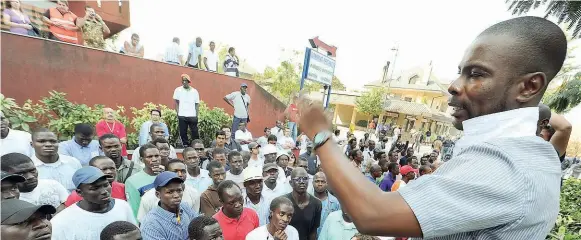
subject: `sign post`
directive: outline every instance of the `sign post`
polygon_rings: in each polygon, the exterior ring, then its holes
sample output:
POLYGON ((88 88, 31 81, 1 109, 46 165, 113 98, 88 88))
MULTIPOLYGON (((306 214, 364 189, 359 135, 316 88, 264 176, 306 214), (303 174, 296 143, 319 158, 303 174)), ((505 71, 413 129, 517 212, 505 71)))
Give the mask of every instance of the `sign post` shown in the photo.
POLYGON ((335 60, 317 51, 310 48, 306 48, 302 75, 301 78, 300 89, 303 90, 305 80, 308 80, 320 83, 326 86, 325 90, 323 94, 327 97, 323 99, 324 108, 328 107, 330 98, 331 90, 331 85, 334 74, 335 66, 335 60))

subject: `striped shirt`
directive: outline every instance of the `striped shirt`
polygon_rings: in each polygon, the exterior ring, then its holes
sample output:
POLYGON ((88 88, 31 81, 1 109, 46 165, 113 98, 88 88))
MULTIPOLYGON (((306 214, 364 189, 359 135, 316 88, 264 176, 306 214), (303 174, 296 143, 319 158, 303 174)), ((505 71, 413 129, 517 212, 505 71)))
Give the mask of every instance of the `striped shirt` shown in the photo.
POLYGON ((263 196, 261 196, 260 201, 258 204, 254 204, 246 195, 244 198, 244 207, 252 209, 258 214, 259 220, 259 225, 261 226, 265 225, 269 223, 269 219, 268 219, 270 212, 270 206, 272 199, 268 199, 263 196))
POLYGON ((188 226, 191 221, 198 216, 188 205, 183 202, 180 205, 180 214, 178 219, 177 214, 168 211, 162 208, 158 205, 145 216, 140 228, 143 239, 152 240, 188 240, 188 226))
POLYGON ((232 76, 238 76, 238 72, 239 60, 229 54, 227 54, 224 63, 224 71, 227 75, 232 76))
POLYGON ((560 162, 551 144, 534 135, 538 118, 538 108, 532 108, 525 110, 519 109, 499 114, 516 118, 509 121, 497 121, 505 117, 494 114, 465 121, 464 126, 466 136, 472 136, 471 131, 475 132, 474 137, 479 134, 487 136, 485 140, 464 147, 449 161, 432 174, 423 176, 413 181, 398 191, 413 211, 420 225, 424 238, 435 239, 496 239, 525 240, 544 239, 555 223, 559 211, 560 173, 560 162), (485 128, 506 129, 495 135, 490 135, 491 130, 485 128))
POLYGON ((163 59, 166 62, 181 64, 181 60, 183 59, 184 53, 182 49, 180 47, 178 43, 172 42, 171 45, 166 48, 165 53, 163 59))

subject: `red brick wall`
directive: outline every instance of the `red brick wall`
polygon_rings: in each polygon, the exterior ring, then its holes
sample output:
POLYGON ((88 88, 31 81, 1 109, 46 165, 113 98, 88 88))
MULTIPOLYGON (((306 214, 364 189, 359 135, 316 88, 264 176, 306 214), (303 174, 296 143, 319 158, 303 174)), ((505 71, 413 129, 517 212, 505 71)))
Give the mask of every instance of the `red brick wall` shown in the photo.
POLYGON ((180 74, 187 73, 192 77, 192 86, 199 91, 201 99, 210 106, 224 108, 231 115, 234 110, 223 101, 223 97, 230 92, 238 90, 241 83, 249 84, 248 92, 252 100, 250 112, 252 120, 248 127, 255 136, 262 135, 264 126, 273 126, 277 118, 281 118, 286 106, 252 81, 182 67, 145 59, 141 59, 118 54, 61 43, 2 32, 1 57, 1 91, 5 96, 15 98, 20 104, 27 99, 37 100, 48 95, 49 90, 54 90, 67 93, 69 100, 90 105, 101 104, 108 106, 142 107, 146 101, 173 107, 173 90, 181 84, 180 74))

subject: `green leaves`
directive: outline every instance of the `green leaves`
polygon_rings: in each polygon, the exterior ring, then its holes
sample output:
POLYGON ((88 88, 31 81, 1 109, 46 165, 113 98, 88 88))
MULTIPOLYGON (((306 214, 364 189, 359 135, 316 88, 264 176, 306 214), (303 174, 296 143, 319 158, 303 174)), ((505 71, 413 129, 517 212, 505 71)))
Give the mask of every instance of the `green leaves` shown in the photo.
POLYGON ((581 31, 581 2, 577 1, 547 0, 506 0, 507 3, 510 3, 508 11, 512 11, 512 15, 520 15, 528 13, 530 10, 535 9, 541 6, 546 6, 545 13, 545 18, 552 16, 556 18, 558 24, 564 23, 567 24, 567 30, 573 29, 573 37, 577 38, 581 37, 580 33, 581 31))
POLYGON ((378 115, 382 113, 386 95, 386 90, 382 88, 373 88, 369 91, 364 93, 356 99, 356 107, 359 112, 369 115, 373 116, 374 115, 378 115))
POLYGON ((11 125, 11 128, 26 131, 30 131, 29 123, 37 122, 37 119, 29 113, 29 109, 18 106, 14 99, 10 98, 6 98, 3 94, 0 94, 0 108, 8 119, 11 125))
POLYGON ((574 79, 563 82, 561 85, 551 92, 545 94, 543 101, 546 104, 557 113, 561 113, 566 112, 581 103, 581 73, 577 73, 574 79))
POLYGON ((576 240, 581 239, 581 180, 570 178, 563 182, 563 185, 561 189, 560 202, 560 212, 556 224, 549 235, 549 239, 557 240, 576 240))

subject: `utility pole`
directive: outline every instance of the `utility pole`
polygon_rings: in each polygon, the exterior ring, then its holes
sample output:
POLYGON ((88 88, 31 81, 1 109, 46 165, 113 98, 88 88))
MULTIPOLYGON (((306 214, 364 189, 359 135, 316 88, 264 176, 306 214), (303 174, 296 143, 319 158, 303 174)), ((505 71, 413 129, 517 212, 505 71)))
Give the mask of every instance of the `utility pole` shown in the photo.
POLYGON ((392 48, 391 51, 395 51, 395 54, 393 64, 393 69, 390 76, 390 79, 393 79, 393 74, 395 70, 395 66, 399 50, 399 46, 396 46, 392 48))

